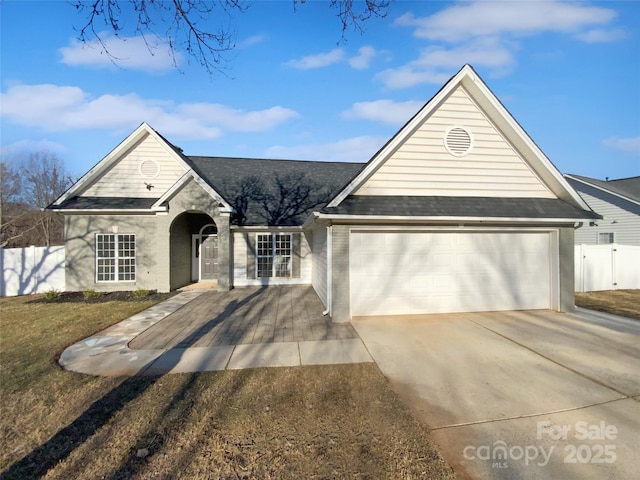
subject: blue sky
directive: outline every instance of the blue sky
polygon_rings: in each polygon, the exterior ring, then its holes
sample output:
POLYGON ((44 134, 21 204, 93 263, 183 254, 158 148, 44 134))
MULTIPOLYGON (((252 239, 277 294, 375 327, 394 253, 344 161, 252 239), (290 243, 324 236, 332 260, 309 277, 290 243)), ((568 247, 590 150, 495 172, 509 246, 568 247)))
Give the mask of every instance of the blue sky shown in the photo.
POLYGON ((253 2, 247 11, 228 20, 236 32, 237 47, 226 56, 226 75, 209 75, 182 52, 177 53, 180 70, 175 69, 163 43, 157 43, 153 56, 125 21, 124 42, 105 34, 106 43, 119 59, 116 67, 97 45, 81 45, 76 36, 84 18, 66 1, 4 1, 0 4, 1 26, 0 132, 3 159, 17 158, 24 152, 48 150, 63 158, 69 170, 81 175, 101 159, 144 120, 189 155, 199 155, 351 161, 366 161, 464 64, 469 62, 560 171, 598 178, 621 178, 640 175, 640 2, 479 1, 463 2, 393 2, 387 18, 366 21, 364 34, 350 30, 342 43, 340 22, 324 2, 308 2, 293 9, 293 1, 253 2))

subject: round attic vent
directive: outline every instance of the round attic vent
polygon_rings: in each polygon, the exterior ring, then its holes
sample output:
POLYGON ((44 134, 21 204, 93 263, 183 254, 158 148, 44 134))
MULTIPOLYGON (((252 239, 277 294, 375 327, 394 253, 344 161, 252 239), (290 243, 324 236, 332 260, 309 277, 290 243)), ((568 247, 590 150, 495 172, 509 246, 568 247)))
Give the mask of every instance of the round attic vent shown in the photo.
POLYGON ((139 165, 139 171, 141 175, 145 178, 150 179, 155 178, 160 172, 160 166, 156 161, 151 159, 143 160, 139 165))
POLYGON ((448 129, 444 138, 444 143, 448 152, 455 156, 464 156, 471 150, 472 144, 472 138, 470 133, 463 127, 456 126, 448 129))

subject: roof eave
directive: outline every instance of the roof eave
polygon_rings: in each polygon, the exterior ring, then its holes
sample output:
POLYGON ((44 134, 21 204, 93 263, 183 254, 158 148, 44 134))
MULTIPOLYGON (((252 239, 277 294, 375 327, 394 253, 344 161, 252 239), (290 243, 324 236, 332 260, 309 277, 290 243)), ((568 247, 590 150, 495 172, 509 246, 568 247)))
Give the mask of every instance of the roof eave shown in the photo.
POLYGON ((459 216, 414 216, 364 215, 342 214, 318 213, 313 219, 314 221, 323 219, 330 220, 352 221, 391 222, 411 222, 456 223, 542 223, 546 224, 550 223, 565 224, 583 222, 593 220, 588 218, 576 218, 572 217, 562 218, 517 217, 481 217, 459 216))
POLYGON ((102 214, 100 215, 116 214, 120 215, 127 214, 147 214, 151 215, 167 211, 167 209, 154 209, 153 207, 149 209, 101 209, 91 208, 87 209, 71 208, 51 208, 50 210, 57 213, 66 214, 72 214, 76 215, 81 214, 102 214))

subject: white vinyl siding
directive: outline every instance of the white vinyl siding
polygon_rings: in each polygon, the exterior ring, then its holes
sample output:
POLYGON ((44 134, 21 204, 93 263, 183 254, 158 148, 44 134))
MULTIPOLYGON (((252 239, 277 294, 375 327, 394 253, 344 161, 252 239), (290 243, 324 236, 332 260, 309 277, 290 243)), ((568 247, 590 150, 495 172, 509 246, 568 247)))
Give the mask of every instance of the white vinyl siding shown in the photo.
POLYGON ((134 234, 96 234, 96 282, 120 282, 135 281, 136 277, 136 239, 134 234))
POLYGON ((147 135, 128 151, 124 156, 93 184, 80 194, 82 196, 115 197, 160 198, 185 172, 184 168, 169 154, 165 148, 152 137, 147 135), (140 172, 140 164, 147 160, 154 160, 160 168, 159 174, 154 178, 146 178, 140 172), (154 186, 149 190, 145 183, 154 186))
POLYGON ((552 198, 556 197, 536 175, 524 159, 512 146, 460 85, 407 140, 367 181, 355 194, 360 195, 394 195, 523 197, 552 198), (462 127, 472 135, 472 147, 468 153, 460 157, 450 154, 445 146, 444 141, 447 130, 454 126, 462 127))
POLYGON ((588 186, 576 181, 569 180, 571 184, 579 193, 592 210, 605 218, 595 221, 592 227, 588 221, 575 231, 575 244, 597 245, 600 233, 614 233, 615 243, 623 245, 633 245, 640 246, 640 206, 588 186))
POLYGON ((483 311, 538 309, 551 309, 552 269, 550 233, 546 232, 514 233, 508 232, 383 232, 352 232, 350 241, 351 316, 414 314, 483 311))
POLYGON ((327 227, 321 227, 312 231, 312 284, 314 289, 325 307, 327 307, 327 256, 328 252, 327 245, 327 227))

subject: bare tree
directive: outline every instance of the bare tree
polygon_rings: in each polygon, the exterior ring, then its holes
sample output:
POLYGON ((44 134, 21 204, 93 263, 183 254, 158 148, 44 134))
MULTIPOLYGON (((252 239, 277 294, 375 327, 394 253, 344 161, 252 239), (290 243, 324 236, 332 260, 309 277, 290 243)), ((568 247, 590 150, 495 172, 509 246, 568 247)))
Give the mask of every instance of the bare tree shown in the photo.
MULTIPOLYGON (((105 30, 119 37, 129 34, 142 35, 151 54, 158 41, 166 42, 169 46, 175 65, 177 68, 176 53, 183 50, 210 74, 224 71, 223 63, 225 53, 235 48, 235 31, 232 25, 233 13, 243 13, 250 7, 250 3, 240 0, 130 0, 126 2, 119 0, 73 0, 74 7, 85 15, 86 21, 79 30, 79 39, 84 43, 88 43, 94 38, 99 42, 107 55, 117 64, 118 59, 111 55, 101 32, 105 30), (133 18, 134 26, 127 25, 127 19, 133 18)), ((327 5, 335 11, 341 25, 341 40, 345 42, 347 30, 353 29, 359 32, 364 32, 363 22, 373 17, 386 18, 391 0, 330 0, 327 5)), ((306 3, 306 0, 292 0, 294 9, 299 5, 306 3)))
POLYGON ((4 247, 11 244, 27 233, 20 225, 21 220, 24 216, 24 208, 19 201, 20 186, 18 170, 14 166, 3 159, 0 163, 0 247, 4 247))
POLYGON ((40 245, 49 246, 63 241, 63 220, 61 215, 43 209, 59 197, 73 182, 72 176, 67 172, 61 159, 49 152, 35 152, 11 165, 3 159, 1 170, 0 239, 0 246, 17 246, 40 245))

